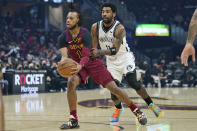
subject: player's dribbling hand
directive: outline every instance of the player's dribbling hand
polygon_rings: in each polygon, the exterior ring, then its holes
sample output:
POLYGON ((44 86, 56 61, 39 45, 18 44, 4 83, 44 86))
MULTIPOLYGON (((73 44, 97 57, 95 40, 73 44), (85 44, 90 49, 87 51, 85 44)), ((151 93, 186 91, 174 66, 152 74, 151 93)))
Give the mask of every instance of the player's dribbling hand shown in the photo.
POLYGON ((82 69, 82 65, 79 64, 78 63, 76 68, 72 68, 73 71, 69 74, 74 75, 78 74, 78 72, 82 69))
POLYGON ((188 43, 186 43, 185 47, 182 52, 181 55, 181 62, 184 66, 188 66, 188 57, 191 56, 192 56, 192 61, 195 62, 195 49, 193 45, 194 44, 188 43))
POLYGON ((90 57, 93 58, 101 56, 100 55, 100 50, 93 48, 90 50, 90 57))

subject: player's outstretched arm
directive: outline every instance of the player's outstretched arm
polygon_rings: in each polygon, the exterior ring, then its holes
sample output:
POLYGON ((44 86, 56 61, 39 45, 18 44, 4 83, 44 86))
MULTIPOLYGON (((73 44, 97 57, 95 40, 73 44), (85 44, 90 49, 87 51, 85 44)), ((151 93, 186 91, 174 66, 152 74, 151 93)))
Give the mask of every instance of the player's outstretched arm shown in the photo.
POLYGON ((188 34, 187 43, 185 44, 190 43, 188 44, 193 44, 196 36, 197 34, 197 9, 196 9, 191 19, 191 21, 189 25, 188 34))
POLYGON ((188 57, 191 56, 192 56, 192 61, 195 62, 195 50, 193 45, 195 38, 197 34, 197 9, 196 9, 193 15, 189 26, 188 33, 187 41, 185 47, 182 52, 181 57, 181 62, 184 66, 188 66, 188 57))
POLYGON ((93 42, 92 41, 93 45, 93 49, 91 51, 91 55, 89 56, 93 57, 97 57, 101 55, 116 55, 116 54, 119 50, 121 43, 122 45, 123 39, 125 37, 126 33, 123 25, 121 25, 121 24, 116 27, 114 35, 115 37, 112 43, 113 43, 114 46, 106 50, 99 50, 97 49, 98 43, 97 25, 95 24, 94 24, 91 31, 92 32, 93 42))

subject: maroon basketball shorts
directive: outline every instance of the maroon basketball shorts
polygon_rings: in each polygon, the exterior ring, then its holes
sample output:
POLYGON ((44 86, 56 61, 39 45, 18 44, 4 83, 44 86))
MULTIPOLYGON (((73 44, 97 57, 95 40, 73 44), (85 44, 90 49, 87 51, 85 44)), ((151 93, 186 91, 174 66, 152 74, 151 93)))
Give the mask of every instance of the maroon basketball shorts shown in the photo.
POLYGON ((108 83, 115 80, 113 78, 112 76, 107 69, 103 63, 101 59, 97 58, 95 59, 90 59, 86 66, 82 68, 82 70, 77 74, 80 76, 81 80, 81 82, 85 82, 89 76, 98 84, 102 85, 103 87, 108 83))

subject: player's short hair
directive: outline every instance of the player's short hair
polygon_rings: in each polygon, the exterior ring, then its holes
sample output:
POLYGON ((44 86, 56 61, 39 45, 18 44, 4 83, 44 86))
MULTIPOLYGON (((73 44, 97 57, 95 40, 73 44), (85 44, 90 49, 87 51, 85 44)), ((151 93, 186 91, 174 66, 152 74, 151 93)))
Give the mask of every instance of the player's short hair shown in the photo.
POLYGON ((79 22, 78 20, 78 25, 81 26, 82 24, 82 16, 79 10, 75 8, 71 8, 68 12, 68 13, 71 12, 76 12, 78 14, 79 22))
POLYGON ((110 7, 113 13, 117 13, 117 8, 113 3, 108 2, 104 3, 101 7, 101 12, 103 8, 106 7, 110 7))

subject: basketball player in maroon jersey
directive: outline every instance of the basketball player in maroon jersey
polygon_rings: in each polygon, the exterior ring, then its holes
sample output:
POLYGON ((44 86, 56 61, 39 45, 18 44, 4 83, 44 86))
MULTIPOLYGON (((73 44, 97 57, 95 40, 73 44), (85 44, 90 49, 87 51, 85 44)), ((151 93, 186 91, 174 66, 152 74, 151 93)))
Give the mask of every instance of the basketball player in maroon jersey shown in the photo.
POLYGON ((97 58, 92 59, 89 57, 90 53, 91 40, 91 36, 90 34, 85 28, 81 27, 81 16, 78 10, 73 9, 68 12, 66 20, 67 31, 66 29, 58 38, 59 51, 60 51, 62 57, 59 63, 63 62, 64 60, 68 58, 68 55, 74 60, 80 64, 74 70, 71 74, 75 75, 69 78, 68 79, 67 87, 68 87, 67 93, 68 105, 69 103, 70 117, 68 123, 60 126, 61 129, 68 129, 77 128, 79 127, 78 123, 77 108, 77 102, 76 87, 81 83, 86 81, 89 76, 97 83, 108 89, 109 91, 113 93, 122 101, 128 106, 135 115, 140 123, 144 126, 147 122, 147 119, 143 112, 141 112, 139 108, 129 99, 127 94, 124 91, 117 87, 112 76, 111 75, 107 70, 101 59, 97 58))

